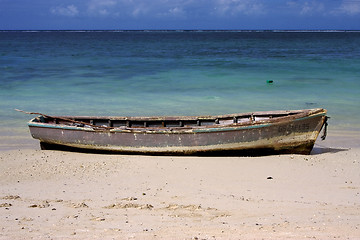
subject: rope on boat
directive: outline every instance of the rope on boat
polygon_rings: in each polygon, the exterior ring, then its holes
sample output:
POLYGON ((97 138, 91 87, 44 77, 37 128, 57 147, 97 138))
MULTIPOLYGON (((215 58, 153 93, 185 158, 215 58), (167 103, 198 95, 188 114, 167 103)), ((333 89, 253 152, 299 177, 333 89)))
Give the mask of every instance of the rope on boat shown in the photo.
POLYGON ((69 122, 75 123, 92 127, 96 129, 113 129, 113 127, 111 127, 95 125, 85 122, 74 120, 69 118, 61 117, 56 117, 35 112, 28 112, 21 110, 17 109, 13 109, 16 111, 31 115, 39 115, 45 117, 45 118, 58 119, 69 122))
POLYGON ((328 125, 327 121, 330 117, 325 116, 324 125, 325 125, 324 129, 323 134, 321 137, 322 140, 325 140, 327 135, 327 129, 328 125))

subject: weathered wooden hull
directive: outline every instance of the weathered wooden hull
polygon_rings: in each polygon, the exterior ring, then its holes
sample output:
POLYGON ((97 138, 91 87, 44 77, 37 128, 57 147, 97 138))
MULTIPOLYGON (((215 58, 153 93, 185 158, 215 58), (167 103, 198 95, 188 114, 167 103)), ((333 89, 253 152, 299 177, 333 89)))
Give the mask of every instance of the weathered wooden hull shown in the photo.
POLYGON ((312 149, 322 127, 326 120, 326 110, 320 109, 316 109, 306 113, 301 113, 273 120, 271 118, 263 121, 245 123, 219 124, 215 126, 200 127, 190 127, 130 128, 110 128, 98 129, 89 127, 69 126, 61 124, 52 124, 39 122, 33 119, 29 123, 31 134, 35 139, 39 139, 44 148, 55 147, 65 147, 77 149, 85 149, 129 153, 152 154, 175 154, 188 155, 239 153, 245 153, 245 155, 256 155, 277 152, 309 154, 312 149))

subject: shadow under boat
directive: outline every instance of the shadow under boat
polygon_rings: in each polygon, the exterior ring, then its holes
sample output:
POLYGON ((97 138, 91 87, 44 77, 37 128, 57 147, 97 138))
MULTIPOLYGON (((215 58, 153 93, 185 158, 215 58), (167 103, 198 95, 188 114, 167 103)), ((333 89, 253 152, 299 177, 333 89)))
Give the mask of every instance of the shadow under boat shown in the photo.
MULTIPOLYGON (((94 149, 78 148, 64 145, 52 144, 41 142, 40 144, 41 150, 49 150, 62 151, 82 153, 97 154, 116 155, 140 155, 163 156, 191 156, 218 157, 216 156, 222 157, 226 156, 231 157, 247 157, 266 156, 284 154, 294 154, 294 151, 298 152, 297 154, 309 155, 308 151, 307 150, 300 154, 301 149, 297 148, 292 148, 288 149, 278 150, 270 148, 261 148, 240 150, 214 151, 193 152, 188 154, 186 153, 179 153, 175 154, 170 152, 169 153, 159 152, 148 152, 144 153, 127 151, 122 151, 100 150, 94 149)), ((315 155, 327 152, 345 151, 347 149, 335 149, 331 150, 330 148, 326 149, 320 148, 313 148, 310 154, 311 155, 315 155)))
POLYGON ((310 155, 318 155, 326 153, 334 153, 346 151, 350 150, 347 148, 339 148, 323 147, 314 147, 311 152, 310 155))

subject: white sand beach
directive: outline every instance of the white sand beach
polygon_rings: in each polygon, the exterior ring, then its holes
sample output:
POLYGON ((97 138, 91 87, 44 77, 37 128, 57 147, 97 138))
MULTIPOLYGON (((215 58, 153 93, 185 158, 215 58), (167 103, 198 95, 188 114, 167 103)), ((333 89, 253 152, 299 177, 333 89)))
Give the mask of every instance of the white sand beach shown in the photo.
POLYGON ((168 156, 115 155, 91 154, 30 149, 0 151, 0 239, 360 239, 360 149, 357 142, 358 137, 356 133, 345 138, 329 137, 329 139, 316 145, 311 155, 280 155, 257 157, 190 157, 168 156))

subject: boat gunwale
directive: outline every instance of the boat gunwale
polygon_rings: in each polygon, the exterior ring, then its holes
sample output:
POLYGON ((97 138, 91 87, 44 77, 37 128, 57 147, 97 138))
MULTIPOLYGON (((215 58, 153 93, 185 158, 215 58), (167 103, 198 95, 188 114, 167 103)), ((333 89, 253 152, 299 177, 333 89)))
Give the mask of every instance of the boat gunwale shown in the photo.
MULTIPOLYGON (((250 112, 244 113, 239 113, 219 115, 210 115, 188 116, 85 116, 66 116, 68 115, 60 116, 62 115, 56 116, 51 116, 54 118, 84 119, 103 120, 120 120, 141 121, 185 121, 206 120, 210 120, 231 118, 236 117, 243 118, 252 116, 256 116, 261 117, 275 115, 285 115, 281 117, 293 116, 298 114, 314 112, 315 113, 318 111, 326 111, 320 107, 315 109, 293 110, 287 110, 265 111, 250 112)), ((281 118, 280 116, 276 119, 281 118)))
MULTIPOLYGON (((288 115, 269 119, 236 123, 231 123, 196 126, 189 126, 177 127, 171 126, 159 127, 161 126, 153 127, 141 127, 137 126, 133 127, 128 127, 124 126, 118 127, 109 127, 95 126, 85 127, 62 124, 36 122, 36 118, 31 119, 28 124, 29 127, 38 127, 59 129, 77 131, 85 131, 92 132, 97 131, 115 133, 115 132, 142 133, 177 134, 175 133, 199 133, 222 132, 266 127, 275 124, 281 124, 290 121, 298 121, 306 118, 310 118, 322 115, 326 115, 327 110, 318 108, 316 109, 295 110, 283 111, 277 111, 259 112, 239 114, 233 114, 214 116, 210 116, 212 120, 229 118, 233 117, 253 115, 254 116, 266 116, 275 114, 280 115, 287 113, 288 115)), ((114 118, 110 117, 90 117, 87 119, 102 120, 114 120, 114 118)), ((142 117, 144 118, 136 117, 127 120, 133 121, 137 121, 132 119, 138 119, 142 121, 152 121, 146 119, 155 119, 154 117, 142 117)), ((157 121, 174 121, 172 117, 165 117, 161 119, 156 118, 157 121)), ((84 119, 83 116, 66 116, 69 118, 84 119)), ((199 118, 204 116, 197 117, 190 120, 204 120, 199 118)), ((115 120, 125 120, 123 117, 119 117, 115 120)), ((183 121, 185 120, 177 118, 178 121, 183 121)), ((54 116, 53 118, 61 117, 59 116, 54 116)), ((204 119, 208 121, 208 118, 204 119)))

